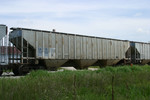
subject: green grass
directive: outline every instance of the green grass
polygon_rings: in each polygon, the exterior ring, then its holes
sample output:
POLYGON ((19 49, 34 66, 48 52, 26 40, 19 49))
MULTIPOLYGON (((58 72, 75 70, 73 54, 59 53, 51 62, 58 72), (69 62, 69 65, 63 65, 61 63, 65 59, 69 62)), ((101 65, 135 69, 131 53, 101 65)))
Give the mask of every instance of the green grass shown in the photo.
POLYGON ((99 70, 93 71, 84 70, 82 71, 66 71, 66 70, 62 72, 49 72, 40 70, 38 71, 33 71, 28 75, 27 76, 16 79, 8 78, 1 78, 0 81, 0 100, 111 100, 112 98, 112 77, 114 77, 113 85, 114 89, 114 94, 113 92, 114 98, 116 100, 149 100, 150 98, 150 66, 147 65, 143 66, 137 66, 133 65, 135 66, 126 66, 112 67, 100 68, 99 70))

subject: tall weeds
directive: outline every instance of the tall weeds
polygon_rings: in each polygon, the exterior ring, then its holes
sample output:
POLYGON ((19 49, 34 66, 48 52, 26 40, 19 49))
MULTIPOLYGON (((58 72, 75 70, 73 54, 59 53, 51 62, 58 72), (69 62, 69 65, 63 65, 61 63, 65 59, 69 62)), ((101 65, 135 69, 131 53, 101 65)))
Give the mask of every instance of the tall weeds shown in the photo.
POLYGON ((5 78, 1 78, 0 81, 0 100, 111 100, 112 98, 112 91, 114 92, 113 96, 114 100, 149 100, 150 96, 150 66, 146 65, 147 66, 138 66, 134 65, 133 67, 129 66, 109 67, 103 68, 96 71, 90 71, 86 70, 80 71, 71 71, 55 72, 41 71, 43 70, 35 71, 31 72, 29 75, 17 79, 5 78), (113 89, 112 86, 112 76, 114 77, 113 80, 113 89))

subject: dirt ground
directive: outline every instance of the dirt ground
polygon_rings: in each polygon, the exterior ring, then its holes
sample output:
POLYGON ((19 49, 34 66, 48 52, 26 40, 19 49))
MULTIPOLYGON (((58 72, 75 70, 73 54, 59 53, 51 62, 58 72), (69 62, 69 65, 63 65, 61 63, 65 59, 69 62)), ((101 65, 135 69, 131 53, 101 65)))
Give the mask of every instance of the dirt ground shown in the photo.
MULTIPOLYGON (((9 73, 4 72, 0 78, 16 78, 25 77, 23 76, 14 76, 13 72, 9 72, 9 73)), ((62 68, 57 71, 71 70, 73 71, 77 70, 73 67, 60 67, 62 68)), ((93 70, 91 71, 95 70, 98 70, 98 68, 88 68, 88 70, 93 70)), ((54 71, 48 71, 51 72, 56 72, 54 71)))

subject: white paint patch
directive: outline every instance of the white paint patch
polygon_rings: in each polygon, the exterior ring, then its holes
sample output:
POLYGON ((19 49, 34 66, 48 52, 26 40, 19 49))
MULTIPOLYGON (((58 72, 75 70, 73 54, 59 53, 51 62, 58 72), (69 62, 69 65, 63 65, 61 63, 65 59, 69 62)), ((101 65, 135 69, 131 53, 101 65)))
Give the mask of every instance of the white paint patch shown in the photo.
POLYGON ((67 70, 77 70, 73 67, 61 67, 62 69, 67 70))
POLYGON ((12 78, 17 79, 15 78, 25 77, 23 76, 14 76, 14 73, 12 72, 8 72, 10 73, 3 72, 2 76, 0 78, 12 78))

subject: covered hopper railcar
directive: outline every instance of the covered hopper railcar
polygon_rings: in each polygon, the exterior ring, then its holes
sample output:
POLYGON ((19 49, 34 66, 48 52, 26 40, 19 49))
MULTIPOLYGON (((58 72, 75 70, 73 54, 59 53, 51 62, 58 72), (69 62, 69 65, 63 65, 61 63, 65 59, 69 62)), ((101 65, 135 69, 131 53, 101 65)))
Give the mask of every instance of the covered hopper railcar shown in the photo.
POLYGON ((150 43, 139 42, 131 41, 130 44, 131 55, 130 53, 131 57, 131 61, 132 63, 141 64, 146 64, 150 62, 150 43))
POLYGON ((15 47, 21 51, 21 55, 20 59, 16 58, 18 59, 13 58, 10 60, 18 60, 14 62, 13 61, 13 65, 20 66, 21 66, 23 70, 25 66, 25 69, 31 68, 37 66, 42 66, 47 69, 54 70, 59 67, 64 66, 73 66, 78 69, 81 69, 86 68, 89 66, 99 66, 114 65, 120 61, 121 60, 126 58, 125 55, 127 51, 130 46, 130 42, 121 40, 104 38, 88 36, 79 35, 75 34, 71 34, 59 32, 47 31, 31 29, 21 28, 11 28, 12 30, 9 36, 9 40, 15 47))

